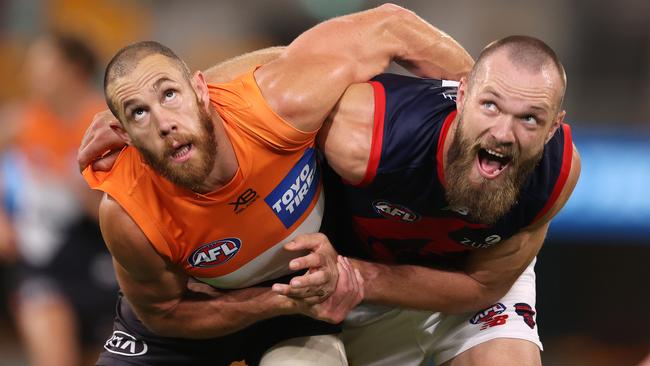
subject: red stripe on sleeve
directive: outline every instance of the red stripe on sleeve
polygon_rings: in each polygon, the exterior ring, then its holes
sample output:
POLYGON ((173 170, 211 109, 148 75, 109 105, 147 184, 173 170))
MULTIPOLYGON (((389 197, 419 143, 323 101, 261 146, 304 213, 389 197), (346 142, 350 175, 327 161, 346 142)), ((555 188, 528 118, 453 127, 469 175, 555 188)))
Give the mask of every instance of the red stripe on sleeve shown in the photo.
POLYGON ((362 187, 370 183, 374 180, 380 162, 383 140, 386 99, 384 87, 381 83, 372 80, 370 83, 374 91, 374 122, 370 153, 368 164, 365 174, 362 181, 355 185, 357 187, 362 187))
POLYGON ((557 180, 550 197, 543 208, 536 216, 531 224, 536 222, 546 214, 555 203, 563 189, 569 175, 572 163, 573 151, 573 146, 570 129, 569 125, 563 123, 562 126, 564 134, 564 143, 562 163, 561 169, 557 180))
POLYGON ((446 187, 446 182, 444 172, 444 144, 446 140, 448 132, 454 120, 458 110, 454 110, 446 117, 442 127, 441 132, 439 138, 436 157, 437 159, 437 168, 438 176, 439 180, 443 187, 446 187))

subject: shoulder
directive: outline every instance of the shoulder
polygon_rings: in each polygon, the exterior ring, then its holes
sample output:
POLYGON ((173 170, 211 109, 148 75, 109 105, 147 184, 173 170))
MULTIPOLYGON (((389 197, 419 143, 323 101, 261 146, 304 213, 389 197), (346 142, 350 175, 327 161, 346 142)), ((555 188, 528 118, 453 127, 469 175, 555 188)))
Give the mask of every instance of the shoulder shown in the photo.
POLYGON ((551 207, 540 219, 536 221, 532 228, 536 228, 548 224, 551 220, 564 206, 569 199, 578 181, 581 170, 581 161, 579 153, 575 145, 571 144, 571 150, 570 154, 571 158, 569 172, 565 183, 560 192, 558 197, 551 207))

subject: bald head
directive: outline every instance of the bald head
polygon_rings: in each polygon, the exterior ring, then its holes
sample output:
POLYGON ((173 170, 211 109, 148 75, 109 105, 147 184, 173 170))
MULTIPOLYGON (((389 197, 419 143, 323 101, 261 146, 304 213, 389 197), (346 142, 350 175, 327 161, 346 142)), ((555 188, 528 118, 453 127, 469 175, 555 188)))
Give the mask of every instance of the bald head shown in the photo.
POLYGON ((186 80, 189 82, 191 75, 190 71, 185 62, 178 57, 171 49, 155 41, 141 41, 127 46, 121 49, 115 54, 106 67, 104 78, 104 91, 107 104, 109 108, 115 116, 118 116, 116 107, 111 95, 109 93, 109 86, 116 80, 126 76, 134 70, 138 66, 139 62, 148 56, 157 54, 165 56, 170 60, 172 65, 181 71, 186 80))
POLYGON ((498 40, 491 43, 483 49, 468 77, 468 83, 470 87, 483 75, 486 63, 495 55, 500 54, 505 54, 507 58, 515 67, 531 73, 542 73, 551 70, 557 77, 560 84, 558 109, 561 105, 566 87, 566 74, 563 66, 555 52, 544 42, 536 38, 528 36, 514 35, 498 40))

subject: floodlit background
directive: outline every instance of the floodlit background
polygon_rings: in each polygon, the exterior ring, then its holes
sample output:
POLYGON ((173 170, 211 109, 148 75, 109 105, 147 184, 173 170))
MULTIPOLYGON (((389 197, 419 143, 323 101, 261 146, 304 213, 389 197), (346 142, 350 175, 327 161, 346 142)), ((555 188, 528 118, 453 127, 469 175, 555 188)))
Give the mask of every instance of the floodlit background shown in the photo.
MULTIPOLYGON (((573 197, 554 222, 538 261, 538 322, 544 349, 543 360, 546 365, 639 365, 650 353, 650 151, 650 1, 637 0, 455 1, 415 0, 394 2, 412 10, 459 41, 475 58, 489 41, 513 34, 538 36, 555 49, 566 68, 569 82, 565 104, 575 143, 582 155, 583 172, 573 197)), ((15 125, 13 109, 28 99, 31 90, 24 71, 28 46, 40 35, 55 30, 72 33, 87 41, 99 56, 100 68, 91 81, 98 90, 104 66, 113 53, 130 42, 146 39, 157 40, 173 49, 194 69, 204 69, 227 58, 263 47, 286 44, 307 28, 326 18, 376 6, 381 2, 356 0, 192 1, 149 0, 0 0, 0 112, 0 134, 0 160, 12 150, 11 127, 15 125)), ((26 350, 21 347, 10 305, 12 300, 10 263, 0 264, 0 365, 26 365, 26 350)), ((0 181, 12 182, 12 169, 0 166, 0 181)), ((46 84, 57 75, 45 74, 41 83, 46 84)))

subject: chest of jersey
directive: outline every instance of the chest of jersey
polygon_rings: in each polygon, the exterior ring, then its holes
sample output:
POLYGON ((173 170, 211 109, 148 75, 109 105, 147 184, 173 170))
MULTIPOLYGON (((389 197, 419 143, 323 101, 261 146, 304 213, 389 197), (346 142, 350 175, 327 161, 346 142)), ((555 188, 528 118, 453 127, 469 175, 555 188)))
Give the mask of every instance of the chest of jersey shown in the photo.
POLYGON ((451 209, 446 201, 442 147, 455 118, 455 88, 446 87, 438 80, 420 79, 394 75, 379 75, 373 83, 376 105, 383 106, 385 112, 376 117, 371 150, 379 152, 369 160, 376 161, 375 165, 369 164, 366 175, 373 178, 364 181, 361 186, 341 185, 347 204, 347 211, 351 227, 369 256, 386 262, 418 263, 461 255, 469 250, 487 248, 506 240, 536 220, 554 201, 566 178, 570 164, 571 141, 568 126, 562 126, 547 145, 542 158, 533 173, 523 185, 517 201, 509 211, 493 224, 489 225, 471 222, 465 209, 451 209))
POLYGON ((398 262, 409 263, 420 262, 430 257, 453 256, 471 249, 487 248, 513 235, 520 228, 510 220, 502 220, 494 225, 477 224, 468 220, 466 211, 450 209, 444 197, 444 190, 435 178, 435 171, 427 166, 382 176, 370 187, 358 188, 347 186, 345 189, 348 208, 354 231, 367 251, 376 259, 388 262, 398 262))
POLYGON ((244 287, 288 274, 288 261, 297 255, 285 251, 282 246, 297 234, 318 231, 323 213, 321 179, 315 151, 310 148, 294 156, 278 155, 262 159, 253 159, 246 174, 231 183, 237 186, 225 188, 232 191, 216 200, 211 200, 207 197, 192 198, 187 210, 172 204, 166 210, 167 224, 161 216, 163 226, 169 225, 170 242, 175 250, 174 256, 188 274, 221 288, 244 287))

